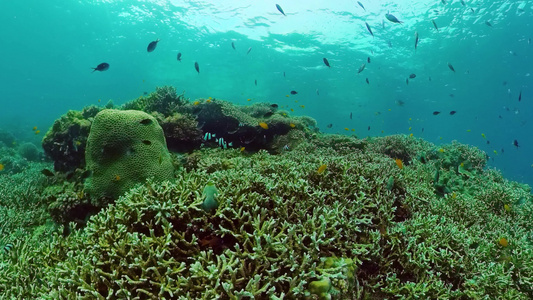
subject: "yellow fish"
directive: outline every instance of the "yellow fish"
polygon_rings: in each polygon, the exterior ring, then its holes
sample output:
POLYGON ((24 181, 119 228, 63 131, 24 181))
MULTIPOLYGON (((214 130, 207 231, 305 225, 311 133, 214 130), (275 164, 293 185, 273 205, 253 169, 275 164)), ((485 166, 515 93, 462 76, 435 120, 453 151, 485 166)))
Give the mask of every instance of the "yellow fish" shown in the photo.
POLYGON ((494 154, 496 154, 497 156, 498 152, 499 151, 494 150, 493 149, 494 154))
POLYGON ((36 130, 35 133, 37 136, 40 132, 40 130, 36 130))
POLYGON ((247 101, 251 101, 251 98, 248 98, 247 101))
POLYGON ((37 130, 37 126, 34 126, 33 129, 34 131, 37 130))
POLYGON ((411 132, 410 137, 413 137, 413 133, 412 134, 411 132))
POLYGON ((318 174, 322 174, 326 169, 327 167, 328 166, 324 164, 320 166, 317 171, 318 174))
POLYGON ((0 164, 0 171, 4 170, 5 166, 2 164, 0 164))
POLYGON ((200 104, 200 101, 196 101, 192 104, 195 106, 200 104))
POLYGON ((213 102, 209 99, 205 101, 208 103, 213 102))
POLYGON ((472 131, 469 129, 465 131, 470 132, 472 131))
POLYGON ((101 102, 101 99, 98 99, 98 102, 101 102))
POLYGON ((119 181, 121 179, 119 175, 116 175, 114 179, 114 181, 119 181))
POLYGON ((301 108, 305 108, 305 106, 304 105, 300 105, 301 108))
POLYGON ((286 97, 291 97, 288 95, 286 95, 286 97))
POLYGON ((294 123, 290 123, 290 127, 293 128, 297 127, 296 126, 294 123))
POLYGON ((401 159, 395 159, 395 161, 397 165, 400 169, 403 169, 403 163, 401 159))
POLYGON ((442 148, 441 147, 438 151, 442 153, 443 153, 446 151, 442 148))
POLYGON ((245 149, 245 147, 241 147, 240 150, 240 152, 243 152, 245 149))
POLYGON ((452 198, 455 199, 456 199, 457 195, 456 192, 453 192, 452 194, 452 198))
POLYGON ((212 97, 208 97, 208 100, 214 99, 212 97))
POLYGON ((349 128, 343 128, 347 131, 349 131, 349 128))
POLYGON ((508 246, 508 242, 506 238, 503 237, 499 239, 499 243, 501 246, 506 247, 508 246))
POLYGON ((351 129, 352 132, 355 132, 355 129, 351 129))
POLYGON ((412 129, 412 127, 408 127, 410 128, 407 130, 411 131, 412 129))
POLYGON ((291 112, 294 112, 294 109, 291 108, 291 110, 290 108, 291 112))
POLYGON ((508 212, 510 212, 511 208, 509 204, 505 204, 504 207, 504 209, 508 212))
POLYGON ((260 127, 266 130, 267 129, 269 129, 268 124, 267 124, 264 122, 260 122, 259 125, 260 127))
POLYGON ((282 113, 283 116, 287 116, 287 114, 286 113, 282 113))
POLYGON ((481 133, 481 135, 483 138, 487 138, 486 137, 484 133, 481 133))

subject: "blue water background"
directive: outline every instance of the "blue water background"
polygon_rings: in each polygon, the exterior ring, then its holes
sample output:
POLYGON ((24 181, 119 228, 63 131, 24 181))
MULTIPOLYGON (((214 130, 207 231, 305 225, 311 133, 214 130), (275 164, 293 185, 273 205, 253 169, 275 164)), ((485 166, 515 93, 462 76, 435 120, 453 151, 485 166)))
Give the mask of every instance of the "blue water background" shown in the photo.
POLYGON ((490 166, 501 169, 507 178, 533 184, 533 122, 531 118, 533 102, 532 75, 532 1, 465 1, 466 7, 458 1, 363 1, 366 12, 354 1, 343 0, 327 1, 244 0, 238 1, 113 1, 29 0, 25 1, 1 1, 0 6, 1 67, 0 78, 0 127, 11 131, 19 141, 28 140, 39 144, 43 134, 58 117, 70 109, 78 110, 89 104, 104 105, 110 98, 118 105, 152 91, 156 86, 171 85, 191 99, 213 97, 244 105, 264 101, 276 103, 294 115, 309 115, 317 120, 322 131, 328 133, 355 134, 359 137, 410 134, 438 144, 456 141, 477 146, 490 155, 490 166), (384 18, 388 10, 405 23, 395 25, 384 18), (103 62, 111 64, 109 71, 92 73, 92 68, 103 62), (161 40, 153 53, 146 52, 147 43, 157 39, 161 40), (418 50, 414 49, 415 31, 420 35, 418 50), (365 26, 365 20, 372 27, 375 37, 371 36, 365 26), (283 7, 286 17, 276 10, 276 2, 283 7), (195 72, 194 61, 200 64, 200 75, 195 72), (35 125, 43 132, 37 135, 31 130, 35 125), (418 76, 406 83, 406 79, 412 72, 418 76), (322 60, 326 56, 332 67, 326 67, 322 60), (359 75, 357 71, 364 62, 367 67, 359 75), (183 53, 182 62, 176 60, 177 52, 183 53), (448 62, 455 66, 455 74, 447 67, 448 62), (439 25, 439 32, 434 28, 431 19, 439 25), (298 91, 298 95, 289 95, 290 90, 298 91), (516 138, 519 148, 512 145, 516 138), (521 90, 522 102, 517 101, 521 90))

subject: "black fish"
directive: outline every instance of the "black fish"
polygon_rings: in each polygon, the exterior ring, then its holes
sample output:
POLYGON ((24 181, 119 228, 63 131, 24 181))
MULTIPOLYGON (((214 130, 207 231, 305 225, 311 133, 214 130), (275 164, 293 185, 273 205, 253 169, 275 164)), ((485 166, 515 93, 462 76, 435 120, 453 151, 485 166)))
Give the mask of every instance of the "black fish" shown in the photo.
POLYGON ((99 64, 96 68, 93 68, 93 72, 98 71, 105 71, 109 69, 109 64, 104 62, 104 63, 99 64))
POLYGON ((286 74, 284 70, 283 75, 283 77, 286 77, 286 74))
POLYGON ((331 123, 327 125, 327 128, 332 128, 333 124, 332 125, 331 123))
POLYGON ((178 53, 177 56, 177 60, 181 62, 181 58, 182 54, 180 53, 178 53))
POLYGON ((289 92, 291 93, 290 94, 294 95, 298 94, 298 92, 293 90, 289 92))
POLYGON ((513 145, 518 148, 519 147, 520 147, 517 140, 516 139, 513 141, 513 145))
POLYGON ((255 79, 254 84, 255 82, 255 86, 257 86, 257 79, 255 79))
POLYGON ((150 42, 148 46, 147 47, 147 52, 151 52, 155 50, 156 47, 158 42, 159 42, 159 39, 158 39, 155 41, 150 42))
POLYGON ((323 58, 323 60, 324 64, 328 67, 330 67, 329 60, 328 62, 327 58, 323 58))
POLYGON ((279 4, 276 4, 276 7, 280 13, 281 12, 284 16, 286 16, 283 10, 279 4))
POLYGON ((432 22, 436 30, 439 31, 438 27, 435 21, 433 19, 432 22))
POLYGON ((520 91, 518 99, 519 103, 520 102, 522 97, 522 92, 520 91))
POLYGON ((366 22, 365 22, 367 29, 372 36, 374 37, 374 35, 368 23, 366 22))
POLYGON ((55 174, 51 171, 47 169, 43 169, 42 171, 41 169, 41 173, 46 176, 49 177, 55 176, 55 174))
POLYGON ((367 130, 369 131, 370 130, 370 126, 369 125, 367 130))
POLYGON ((415 32, 415 51, 417 50, 417 46, 419 41, 419 37, 418 32, 415 32))
POLYGON ((366 78, 366 83, 369 84, 369 80, 370 79, 366 78))
POLYGON ((447 64, 450 70, 453 70, 451 71, 455 72, 455 70, 451 63, 448 62, 447 64))
POLYGON ((433 115, 437 115, 441 113, 439 111, 435 111, 434 110, 433 115))
POLYGON ((456 111, 450 111, 450 113, 448 114, 452 115, 456 114, 456 111))
POLYGON ((488 140, 487 139, 486 144, 490 144, 490 141, 488 140))
POLYGON ((351 111, 350 114, 350 119, 352 119, 352 115, 353 116, 351 111))
POLYGON ((152 119, 147 118, 142 120, 139 122, 139 123, 143 125, 148 125, 152 124, 152 119))
POLYGON ((416 76, 417 75, 413 73, 409 75, 410 80, 411 79, 414 79, 416 76))
POLYGON ((234 42, 231 43, 233 49, 236 50, 236 48, 234 42))
POLYGON ((360 6, 366 11, 365 7, 363 5, 360 1, 357 1, 357 2, 359 5, 360 6))
POLYGON ((485 23, 487 26, 492 27, 492 25, 489 21, 485 21, 485 23))
POLYGON ((406 78, 406 85, 410 84, 409 83, 409 78, 406 78))
POLYGON ((248 55, 251 51, 252 50, 252 46, 251 48, 250 46, 246 54, 248 55))
POLYGON ((367 57, 367 62, 370 63, 371 61, 370 57, 367 57))
POLYGON ((277 109, 279 106, 276 104, 271 104, 270 106, 275 109, 277 109))
POLYGON ((194 67, 195 65, 195 68, 199 75, 200 71, 198 62, 195 62, 194 67))

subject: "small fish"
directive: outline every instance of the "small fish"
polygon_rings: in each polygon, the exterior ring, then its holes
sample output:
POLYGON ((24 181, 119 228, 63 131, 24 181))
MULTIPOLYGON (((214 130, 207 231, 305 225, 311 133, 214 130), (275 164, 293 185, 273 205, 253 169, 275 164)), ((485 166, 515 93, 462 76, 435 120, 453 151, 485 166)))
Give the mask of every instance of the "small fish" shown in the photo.
POLYGON ((435 21, 433 19, 432 22, 436 30, 439 31, 438 27, 435 21))
POLYGON ((436 115, 440 114, 440 112, 439 111, 435 111, 431 114, 436 115))
POLYGON ((416 78, 416 74, 413 73, 409 75, 409 78, 412 79, 416 78))
POLYGON ((395 158, 395 161, 397 165, 400 169, 403 169, 403 164, 402 160, 397 158, 396 160, 395 158))
POLYGON ((105 71, 109 69, 109 64, 104 62, 105 63, 100 63, 96 68, 92 68, 93 70, 93 72, 98 71, 105 71))
POLYGON ((13 248, 13 244, 9 243, 8 243, 3 247, 5 248, 3 248, 6 253, 9 253, 12 249, 13 248))
POLYGON ((324 164, 320 166, 317 170, 317 174, 321 174, 326 170, 327 166, 327 165, 324 164))
POLYGON ((493 27, 491 23, 487 20, 486 22, 485 20, 485 24, 490 27, 493 27))
POLYGON ((330 67, 329 60, 328 62, 327 58, 323 58, 323 60, 324 64, 328 67, 330 67))
POLYGON ((199 75, 200 72, 199 66, 198 62, 194 62, 196 63, 194 65, 196 70, 199 75))
POLYGON ((511 208, 509 204, 504 204, 504 209, 508 212, 512 211, 511 210, 511 208))
POLYGON ((32 130, 34 131, 37 130, 37 126, 34 126, 32 130))
POLYGON ((247 55, 251 52, 252 48, 253 47, 249 47, 249 49, 247 51, 246 55, 247 55))
POLYGON ((393 15, 389 13, 388 12, 385 16, 387 19, 388 20, 391 22, 400 24, 403 23, 403 22, 399 20, 393 15))
POLYGON ((520 91, 518 99, 519 103, 520 102, 522 98, 522 91, 520 91))
POLYGON ((450 70, 454 72, 455 72, 455 70, 452 64, 448 62, 447 64, 450 70))
POLYGON ((147 47, 147 52, 153 52, 157 46, 157 44, 160 40, 158 39, 155 41, 150 42, 148 46, 147 47))
POLYGON ((118 182, 119 180, 120 182, 121 177, 118 175, 116 175, 113 180, 114 181, 118 182))
POLYGON ((366 78, 366 83, 369 84, 369 80, 370 79, 366 78))
POLYGON ((52 177, 56 175, 51 171, 47 169, 43 169, 42 171, 41 169, 41 173, 46 176, 48 177, 52 177))
POLYGON ((260 122, 258 125, 262 128, 266 130, 269 129, 268 123, 267 125, 265 122, 260 122))
POLYGON ((254 84, 255 82, 255 86, 257 86, 257 79, 255 79, 254 84))
POLYGON ((364 9, 366 11, 365 7, 363 5, 360 1, 357 1, 358 5, 364 9))
POLYGON ((360 73, 365 69, 366 65, 367 64, 363 63, 358 70, 358 75, 360 73))
POLYGON ((367 28, 367 29, 372 36, 374 37, 374 35, 368 23, 366 21, 365 24, 367 28))
POLYGON ((409 78, 406 78, 406 85, 410 84, 409 83, 409 78))
POLYGON ((231 45, 234 50, 236 50, 235 43, 233 42, 232 41, 231 45))
POLYGON ((283 14, 285 16, 286 16, 283 10, 279 4, 276 4, 276 6, 277 10, 283 14))
POLYGON ((295 128, 297 126, 293 123, 291 123, 289 124, 291 128, 295 128))
POLYGON ((367 57, 367 63, 371 63, 371 58, 369 57, 367 57))
POLYGON ((331 123, 327 125, 327 128, 332 128, 333 126, 333 124, 331 123))
POLYGON ((506 238, 502 237, 499 240, 499 244, 504 247, 507 247, 508 246, 508 242, 506 238))
POLYGON ((484 138, 486 138, 486 135, 483 133, 481 133, 481 136, 484 138))
POLYGON ((40 130, 37 130, 34 132, 36 136, 37 135, 40 133, 40 130))
POLYGON ((319 89, 316 89, 316 94, 319 95, 321 95, 319 93, 319 89))
POLYGON ((182 53, 178 53, 177 55, 177 59, 180 63, 181 61, 181 59, 182 53))
POLYGON ((299 93, 298 92, 293 90, 291 91, 290 92, 291 95, 295 95, 299 93))
POLYGON ((450 113, 448 114, 452 115, 456 114, 456 111, 450 111, 450 113))
POLYGON ((371 128, 369 125, 367 129, 369 132, 371 128))
POLYGON ((5 166, 2 164, 0 164, 0 171, 4 170, 5 166))
POLYGON ((283 75, 283 77, 286 77, 286 74, 284 70, 283 75))
POLYGON ((516 139, 513 141, 513 145, 517 148, 519 148, 520 147, 518 142, 516 139))

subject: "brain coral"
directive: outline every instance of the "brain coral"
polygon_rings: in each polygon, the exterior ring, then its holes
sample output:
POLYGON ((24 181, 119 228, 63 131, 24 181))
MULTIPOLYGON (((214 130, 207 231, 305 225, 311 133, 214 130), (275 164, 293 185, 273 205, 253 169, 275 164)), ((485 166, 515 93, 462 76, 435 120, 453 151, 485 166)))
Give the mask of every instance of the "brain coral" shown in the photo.
POLYGON ((157 181, 169 180, 173 178, 173 165, 166 144, 162 129, 153 116, 141 111, 129 110, 124 111, 108 109, 102 111, 96 115, 87 142, 86 160, 88 169, 94 172, 86 183, 86 189, 91 196, 95 198, 105 197, 114 199, 138 183, 144 182, 147 178, 152 177, 157 181))

